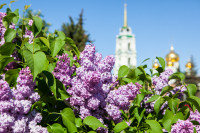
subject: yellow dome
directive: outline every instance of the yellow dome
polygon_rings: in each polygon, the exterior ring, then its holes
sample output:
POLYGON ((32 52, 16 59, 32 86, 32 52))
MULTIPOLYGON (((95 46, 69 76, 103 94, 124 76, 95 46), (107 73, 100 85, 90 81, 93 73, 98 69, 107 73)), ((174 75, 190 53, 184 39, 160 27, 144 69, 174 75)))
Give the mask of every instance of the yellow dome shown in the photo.
POLYGON ((191 61, 187 61, 189 62, 185 65, 187 69, 188 67, 189 69, 193 68, 193 65, 191 61))
POLYGON ((170 67, 174 66, 174 63, 172 61, 168 61, 167 64, 168 67, 170 67))
POLYGON ((174 62, 178 62, 179 61, 179 57, 178 54, 175 53, 174 50, 173 46, 171 46, 171 50, 170 53, 166 55, 166 61, 169 62, 169 61, 174 62))
POLYGON ((153 68, 156 69, 161 66, 159 64, 159 62, 158 64, 156 60, 154 64, 153 63, 153 68))

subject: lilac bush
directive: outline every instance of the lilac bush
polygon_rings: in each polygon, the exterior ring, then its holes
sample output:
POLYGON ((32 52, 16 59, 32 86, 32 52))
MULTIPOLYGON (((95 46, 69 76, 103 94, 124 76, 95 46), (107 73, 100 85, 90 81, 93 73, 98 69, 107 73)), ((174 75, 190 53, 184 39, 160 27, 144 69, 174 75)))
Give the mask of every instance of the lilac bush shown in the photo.
POLYGON ((29 113, 31 109, 32 104, 39 100, 41 98, 40 97, 37 92, 34 92, 35 83, 33 82, 33 78, 31 74, 30 73, 29 67, 23 69, 19 72, 19 76, 17 79, 17 84, 16 88, 11 89, 9 86, 7 82, 2 79, 0 81, 0 96, 1 94, 0 101, 0 133, 6 133, 4 132, 15 133, 28 133, 26 132, 35 133, 42 133, 47 132, 47 129, 42 127, 36 124, 41 122, 42 118, 41 114, 37 112, 34 109, 33 111, 29 113))
MULTIPOLYGON (((170 85, 169 83, 170 79, 169 81, 169 76, 173 74, 173 71, 171 69, 167 69, 158 76, 154 76, 152 79, 153 90, 154 90, 156 95, 160 95, 163 88, 170 85)), ((148 94, 150 95, 146 95, 143 102, 145 108, 148 113, 150 113, 154 111, 154 105, 156 101, 149 103, 145 103, 154 95, 152 94, 148 94)), ((183 95, 183 92, 186 91, 186 87, 184 86, 177 86, 175 87, 169 92, 164 95, 169 96, 170 93, 174 94, 178 93, 179 94, 179 98, 181 99, 183 95)), ((161 106, 161 110, 164 111, 163 109, 166 109, 168 107, 168 103, 166 102, 161 106)))
POLYGON ((193 132, 196 127, 196 132, 200 132, 200 125, 194 125, 195 121, 200 122, 200 115, 198 111, 192 112, 188 108, 200 110, 200 98, 196 97, 195 94, 197 89, 195 85, 190 84, 186 85, 184 82, 184 74, 179 72, 174 73, 169 69, 165 70, 165 61, 161 57, 157 57, 161 67, 157 68, 158 73, 154 75, 146 72, 147 66, 142 65, 132 69, 126 66, 119 67, 118 76, 114 76, 112 72, 115 62, 114 56, 106 56, 104 59, 100 53, 95 53, 95 45, 86 45, 84 51, 80 53, 73 41, 62 32, 56 31, 47 37, 44 35, 42 18, 34 16, 28 19, 23 18, 23 22, 22 26, 15 26, 19 17, 17 9, 14 13, 8 9, 8 13, 0 13, 0 46, 10 44, 10 52, 6 47, 1 47, 0 54, 1 54, 0 69, 0 132, 23 133, 23 132, 40 133, 50 132, 54 133, 59 132, 88 132, 93 131, 101 133, 116 132, 193 132), (71 51, 64 50, 65 45, 70 45, 71 51), (184 93, 187 100, 180 101, 184 93), (176 81, 177 84, 172 84, 171 80, 176 81), (3 19, 6 15, 11 16, 6 19, 3 19), (185 107, 186 103, 189 107, 185 107))
POLYGON ((92 45, 86 45, 85 50, 80 54, 80 58, 78 61, 81 67, 75 68, 74 64, 71 68, 70 65, 70 59, 67 54, 62 54, 64 55, 58 57, 59 59, 53 73, 55 77, 61 81, 67 89, 68 87, 67 91, 72 97, 66 100, 74 107, 76 111, 80 113, 80 117, 83 119, 91 115, 97 117, 102 123, 104 119, 111 119, 117 122, 121 122, 121 114, 120 109, 127 110, 130 105, 130 100, 133 100, 139 92, 141 85, 137 83, 135 85, 131 83, 127 85, 122 86, 117 89, 114 89, 118 83, 115 76, 112 75, 111 71, 114 65, 115 60, 113 56, 106 56, 103 60, 101 54, 97 53, 95 55, 95 47, 92 45), (74 73, 76 73, 76 76, 70 76, 74 73))

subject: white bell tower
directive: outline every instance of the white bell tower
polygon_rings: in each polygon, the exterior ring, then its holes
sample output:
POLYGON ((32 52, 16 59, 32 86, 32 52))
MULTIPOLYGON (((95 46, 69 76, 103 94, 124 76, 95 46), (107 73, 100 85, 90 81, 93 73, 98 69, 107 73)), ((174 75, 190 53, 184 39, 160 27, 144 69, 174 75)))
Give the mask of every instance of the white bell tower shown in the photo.
POLYGON ((114 73, 116 76, 118 73, 118 69, 119 71, 120 66, 125 65, 132 68, 136 66, 136 45, 135 36, 133 33, 132 35, 132 31, 130 27, 128 27, 127 22, 127 5, 125 2, 124 7, 124 24, 122 28, 120 28, 120 32, 119 35, 116 36, 116 43, 115 60, 116 58, 114 73))

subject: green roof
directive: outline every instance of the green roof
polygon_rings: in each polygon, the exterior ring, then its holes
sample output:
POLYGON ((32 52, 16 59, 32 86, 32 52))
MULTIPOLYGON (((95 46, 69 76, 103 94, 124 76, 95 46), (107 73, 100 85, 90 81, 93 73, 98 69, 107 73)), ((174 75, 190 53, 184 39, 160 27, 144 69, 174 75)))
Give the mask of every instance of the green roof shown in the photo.
POLYGON ((124 26, 121 28, 126 29, 129 27, 124 27, 124 26))
POLYGON ((118 38, 120 39, 124 36, 126 36, 128 38, 132 38, 134 36, 130 35, 120 35, 118 38))

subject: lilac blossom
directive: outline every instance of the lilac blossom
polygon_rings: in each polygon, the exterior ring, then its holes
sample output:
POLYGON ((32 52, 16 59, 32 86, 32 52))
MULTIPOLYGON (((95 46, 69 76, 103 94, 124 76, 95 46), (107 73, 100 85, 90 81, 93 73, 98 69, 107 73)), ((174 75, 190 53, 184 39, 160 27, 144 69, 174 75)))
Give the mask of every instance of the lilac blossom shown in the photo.
POLYGON ((25 33, 23 36, 23 38, 29 38, 29 41, 28 41, 31 45, 33 42, 34 36, 32 32, 33 31, 31 31, 26 28, 25 33))
MULTIPOLYGON (((117 89, 115 89, 119 84, 116 76, 112 75, 111 71, 112 71, 115 61, 114 56, 106 56, 103 60, 101 54, 95 52, 95 46, 91 45, 87 45, 83 51, 80 55, 80 59, 76 61, 80 64, 80 67, 70 66, 70 59, 67 54, 63 54, 57 58, 59 59, 53 72, 54 76, 62 82, 65 86, 68 93, 72 96, 66 100, 75 108, 74 112, 78 113, 81 118, 83 119, 86 117, 91 115, 97 117, 103 124, 105 119, 114 120, 116 123, 122 121, 120 109, 127 109, 130 105, 130 101, 134 99, 139 92, 140 87, 142 86, 137 83, 135 84, 130 84, 122 86, 117 89), (76 76, 72 76, 75 72, 76 76), (114 94, 119 94, 117 95, 114 94)), ((99 127, 98 132, 107 132, 100 128, 99 127)), ((73 59, 77 59, 76 57, 73 59)))
POLYGON ((30 111, 31 107, 34 102, 38 101, 40 97, 39 96, 37 92, 34 92, 35 83, 33 81, 33 77, 30 72, 29 67, 25 68, 22 68, 17 79, 17 86, 11 90, 7 82, 2 79, 0 81, 0 96, 1 94, 0 101, 0 133, 6 133, 4 132, 15 133, 25 133, 29 132, 36 133, 46 133, 48 132, 46 128, 40 126, 40 125, 37 124, 40 123, 42 119, 41 113, 37 113, 34 109, 31 113, 30 111))
MULTIPOLYGON (((161 76, 154 76, 152 79, 152 85, 155 92, 155 94, 160 95, 161 92, 164 87, 169 86, 169 79, 168 81, 169 76, 173 74, 173 71, 170 69, 168 69, 166 70, 159 75, 161 76)), ((156 101, 150 103, 146 103, 146 101, 147 101, 151 98, 152 94, 147 94, 149 95, 146 95, 142 103, 142 106, 145 107, 146 111, 146 112, 150 113, 154 111, 154 105, 156 101)), ((176 86, 178 87, 174 87, 173 90, 169 91, 173 94, 177 93, 180 95, 177 97, 181 98, 183 96, 183 92, 187 89, 186 88, 185 86, 176 86)), ((162 104, 164 105, 162 105, 160 110, 163 111, 164 111, 164 109, 168 107, 168 103, 166 102, 164 103, 162 104)), ((164 95, 170 96, 169 95, 170 93, 169 92, 164 95)))
MULTIPOLYGON (((0 46, 4 44, 5 42, 4 35, 6 31, 6 29, 3 24, 3 19, 6 15, 6 13, 0 12, 0 46)), ((9 28, 14 29, 15 29, 15 24, 11 23, 9 26, 9 28)))
POLYGON ((29 20, 28 25, 31 26, 32 26, 33 22, 33 20, 29 20))
POLYGON ((171 133, 193 133, 193 129, 194 125, 188 120, 178 120, 176 124, 173 125, 171 129, 171 133))
POLYGON ((6 31, 6 29, 3 24, 3 17, 7 16, 6 15, 6 13, 0 12, 0 46, 4 44, 5 42, 4 35, 6 31))

